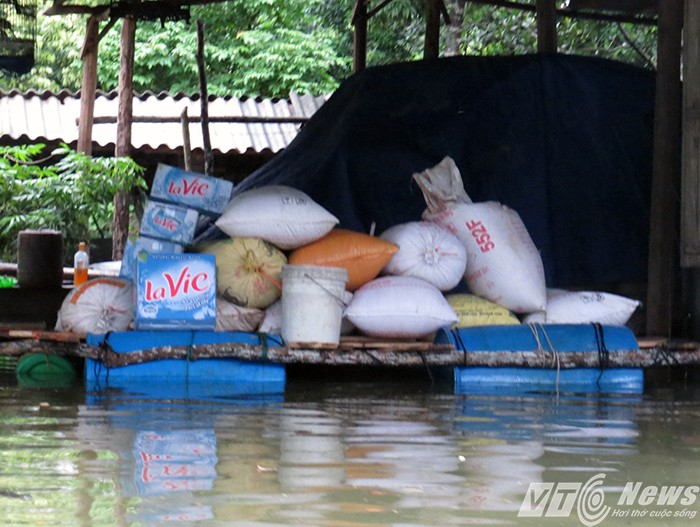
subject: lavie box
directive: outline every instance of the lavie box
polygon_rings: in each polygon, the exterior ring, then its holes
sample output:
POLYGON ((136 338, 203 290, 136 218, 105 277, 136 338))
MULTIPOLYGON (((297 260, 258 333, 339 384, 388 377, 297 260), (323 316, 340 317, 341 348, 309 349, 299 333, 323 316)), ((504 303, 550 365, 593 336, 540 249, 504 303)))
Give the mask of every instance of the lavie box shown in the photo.
POLYGON ((205 214, 217 216, 223 212, 230 199, 233 187, 233 183, 222 179, 188 171, 162 164, 158 164, 150 194, 151 199, 184 206, 198 211, 205 214))
POLYGON ((152 253, 137 261, 137 296, 135 322, 135 329, 214 329, 216 321, 216 268, 214 255, 196 254, 152 253))

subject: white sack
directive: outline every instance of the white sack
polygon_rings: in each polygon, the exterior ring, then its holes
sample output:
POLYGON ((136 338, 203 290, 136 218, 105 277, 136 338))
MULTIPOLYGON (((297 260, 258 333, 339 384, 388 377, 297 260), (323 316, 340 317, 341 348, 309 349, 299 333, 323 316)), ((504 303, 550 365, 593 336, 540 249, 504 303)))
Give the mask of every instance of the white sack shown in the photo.
POLYGON ((94 333, 99 334, 114 331, 124 331, 128 329, 133 320, 135 304, 133 284, 130 280, 115 278, 99 278, 90 280, 71 290, 65 298, 59 311, 56 329, 60 331, 66 331, 80 333, 94 333))
POLYGON ((291 187, 280 185, 272 185, 246 191, 232 198, 223 213, 216 221, 216 226, 231 237, 244 237, 261 238, 284 250, 293 249, 312 242, 324 236, 339 222, 337 218, 303 192, 291 187))
POLYGON ((392 338, 420 338, 444 326, 449 326, 457 322, 458 318, 454 311, 439 290, 433 285, 419 278, 403 276, 386 276, 372 280, 356 291, 352 300, 345 313, 348 319, 362 332, 370 336, 392 338))
POLYGON ((543 264, 540 255, 518 213, 503 204, 494 201, 473 203, 463 188, 459 171, 453 160, 447 156, 439 165, 413 176, 423 192, 428 207, 423 214, 423 220, 436 222, 454 233, 467 249, 467 261, 465 279, 471 292, 498 304, 516 313, 528 313, 544 310, 546 306, 546 288, 543 264))
POLYGON ((587 291, 565 292, 559 290, 550 294, 546 310, 542 312, 528 314, 523 320, 523 323, 541 323, 564 324, 595 323, 622 326, 626 324, 640 303, 639 301, 611 293, 587 291))
POLYGON ((467 260, 466 249, 457 237, 445 228, 436 223, 421 221, 417 221, 396 225, 386 230, 381 234, 380 238, 397 245, 399 249, 384 268, 382 273, 399 276, 412 276, 423 279, 434 285, 441 291, 447 291, 457 286, 464 277, 467 260))
POLYGON ((263 318, 265 313, 262 309, 240 306, 221 297, 217 297, 216 302, 216 320, 215 331, 243 331, 252 332, 256 330, 263 318))

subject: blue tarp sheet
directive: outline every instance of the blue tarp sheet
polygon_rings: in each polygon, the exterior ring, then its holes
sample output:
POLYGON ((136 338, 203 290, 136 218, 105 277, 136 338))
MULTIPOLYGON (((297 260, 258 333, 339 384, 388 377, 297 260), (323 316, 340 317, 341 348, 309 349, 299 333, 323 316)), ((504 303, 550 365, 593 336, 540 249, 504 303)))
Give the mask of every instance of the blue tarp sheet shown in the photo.
POLYGON ((339 218, 341 227, 367 232, 374 221, 378 233, 395 224, 419 220, 426 205, 412 175, 438 163, 448 154, 457 162, 468 194, 475 201, 497 200, 518 211, 542 255, 548 287, 561 287, 644 280, 647 269, 655 73, 629 65, 597 58, 559 55, 528 55, 509 57, 456 57, 370 68, 347 79, 310 120, 286 150, 235 187, 234 194, 264 185, 281 184, 301 189, 339 218))

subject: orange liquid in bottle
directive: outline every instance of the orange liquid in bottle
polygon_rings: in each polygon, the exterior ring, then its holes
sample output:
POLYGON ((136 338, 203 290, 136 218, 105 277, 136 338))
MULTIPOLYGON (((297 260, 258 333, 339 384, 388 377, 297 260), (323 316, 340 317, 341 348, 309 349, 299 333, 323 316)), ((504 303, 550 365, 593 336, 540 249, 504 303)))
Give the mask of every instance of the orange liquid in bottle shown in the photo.
POLYGON ((74 268, 74 286, 78 286, 82 284, 88 280, 88 268, 74 268))

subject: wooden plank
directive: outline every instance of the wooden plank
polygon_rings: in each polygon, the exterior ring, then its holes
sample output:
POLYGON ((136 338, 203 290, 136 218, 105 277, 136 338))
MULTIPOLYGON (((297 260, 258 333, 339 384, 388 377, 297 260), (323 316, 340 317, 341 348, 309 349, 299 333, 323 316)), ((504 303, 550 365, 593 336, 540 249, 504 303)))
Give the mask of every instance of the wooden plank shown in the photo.
POLYGON ((81 333, 68 332, 48 331, 28 329, 15 328, 13 329, 0 329, 0 338, 11 339, 23 339, 40 340, 52 342, 64 342, 77 343, 85 341, 85 334, 81 333))

